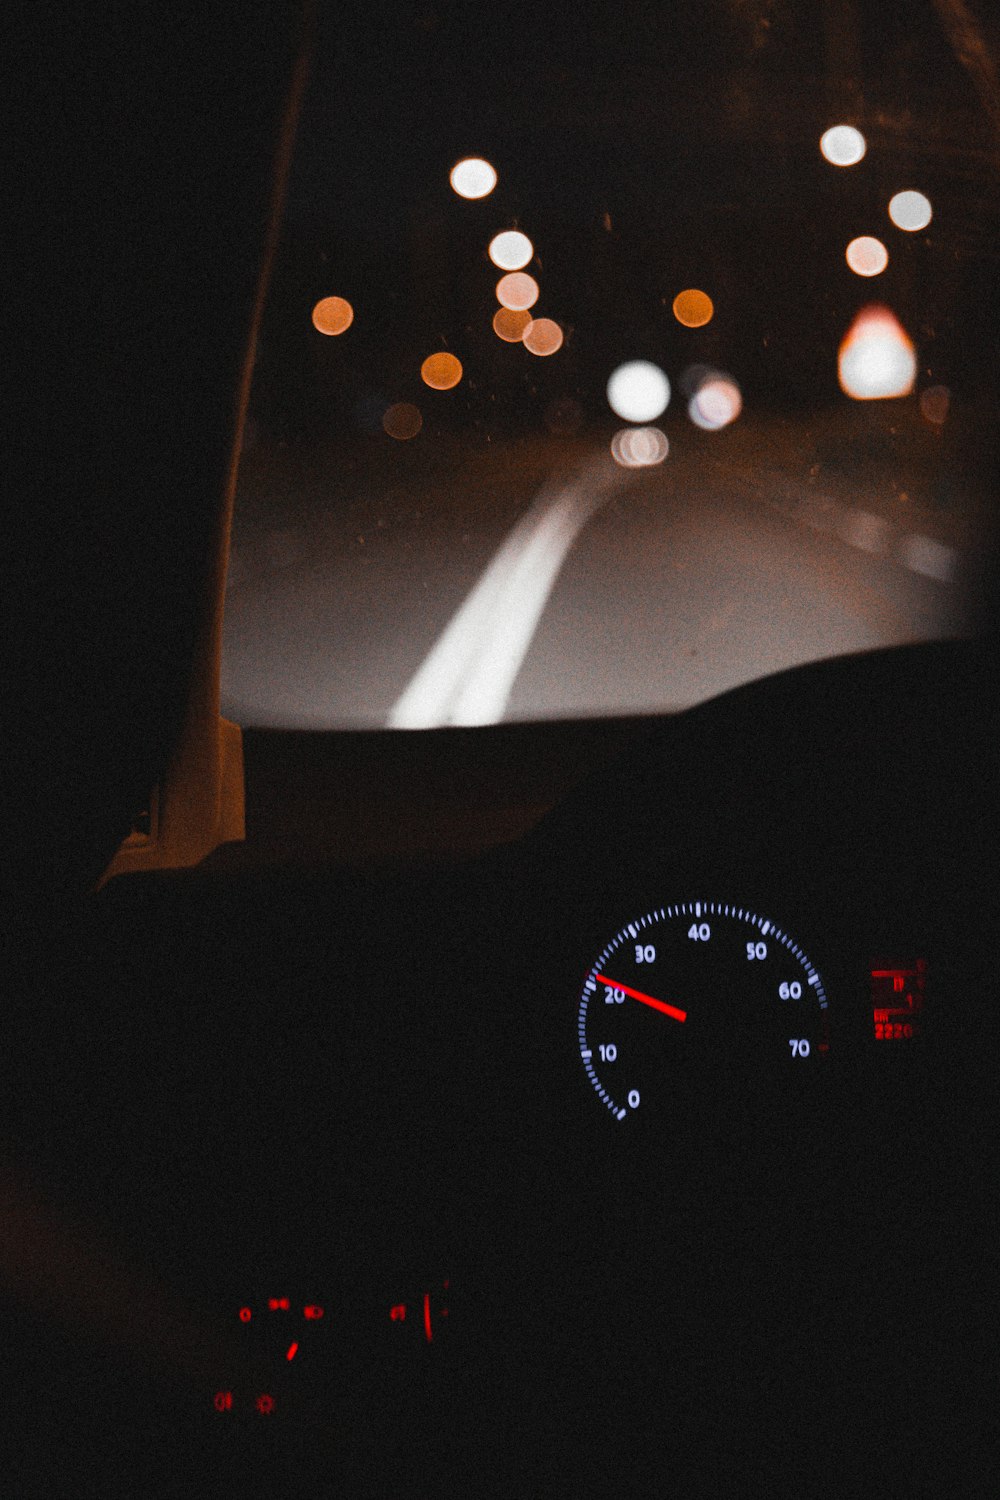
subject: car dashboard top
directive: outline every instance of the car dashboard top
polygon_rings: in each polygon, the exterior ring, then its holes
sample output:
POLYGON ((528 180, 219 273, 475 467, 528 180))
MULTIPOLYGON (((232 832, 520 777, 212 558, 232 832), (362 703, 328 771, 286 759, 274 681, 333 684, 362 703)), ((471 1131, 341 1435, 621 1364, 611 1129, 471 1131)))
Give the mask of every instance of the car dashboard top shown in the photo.
POLYGON ((673 718, 608 728, 604 763, 515 841, 459 861, 418 861, 404 868, 262 864, 229 850, 192 872, 112 881, 53 954, 11 1029, 7 1131, 22 1178, 41 1185, 54 1215, 19 1303, 24 1358, 42 1320, 67 1423, 142 1434, 140 1463, 176 1437, 225 1485, 314 1493, 335 1482, 351 1493, 643 1493, 724 1480, 752 1445, 773 1489, 794 1491, 809 1455, 879 1453, 907 1494, 935 1481, 963 1493, 940 1423, 954 1392, 987 1381, 988 1209, 993 1140, 991 721, 976 648, 946 642, 830 662, 769 678, 673 718), (56 1248, 67 1223, 80 1264, 56 1248))

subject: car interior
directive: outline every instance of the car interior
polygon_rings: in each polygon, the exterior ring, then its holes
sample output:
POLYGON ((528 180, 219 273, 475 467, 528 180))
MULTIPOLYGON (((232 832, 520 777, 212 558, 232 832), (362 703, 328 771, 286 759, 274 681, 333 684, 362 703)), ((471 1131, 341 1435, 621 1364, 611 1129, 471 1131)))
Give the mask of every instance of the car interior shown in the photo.
MULTIPOLYGON (((996 1003, 997 585, 993 531, 983 529, 967 628, 806 660, 677 707, 423 727, 324 728, 229 717, 220 699, 227 570, 258 352, 317 47, 338 26, 322 5, 251 2, 35 17, 10 39, 17 176, 7 342, 12 367, 4 919, 6 1039, 0 1076, 0 1318, 6 1361, 0 1489, 11 1496, 987 1495, 996 1493, 996 1003)), ((938 0, 923 18, 971 80, 996 144, 1000 91, 988 8, 938 0)), ((762 39, 804 7, 755 2, 711 7, 762 39)), ((639 42, 678 7, 639 6, 626 19, 639 42)), ((425 31, 462 7, 388 7, 425 31)), ((823 8, 834 37, 868 8, 843 1, 823 8)), ((994 433, 984 432, 986 501, 995 498, 994 433)))

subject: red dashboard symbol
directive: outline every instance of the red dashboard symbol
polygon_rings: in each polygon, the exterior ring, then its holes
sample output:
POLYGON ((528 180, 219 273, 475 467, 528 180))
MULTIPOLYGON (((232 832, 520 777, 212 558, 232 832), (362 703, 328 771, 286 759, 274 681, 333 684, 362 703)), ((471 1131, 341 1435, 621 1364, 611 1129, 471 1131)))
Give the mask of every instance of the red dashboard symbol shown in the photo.
POLYGON ((252 1309, 248 1306, 244 1306, 239 1309, 239 1313, 238 1315, 241 1322, 248 1323, 252 1317, 252 1309))
POLYGON ((232 1410, 233 1404, 233 1396, 231 1391, 217 1391, 213 1399, 213 1404, 216 1411, 220 1412, 226 1412, 232 1410))
POLYGON ((272 1414, 275 1408, 274 1397, 267 1393, 263 1393, 256 1398, 255 1405, 257 1412, 263 1415, 268 1415, 272 1414))
POLYGON ((315 1305, 306 1305, 303 1310, 303 1314, 306 1320, 318 1320, 324 1317, 324 1310, 321 1306, 315 1305))
POLYGON ((290 1304, 288 1296, 280 1298, 269 1298, 268 1305, 269 1310, 289 1310, 290 1304))
POLYGON ((406 1308, 405 1304, 399 1304, 390 1308, 390 1317, 392 1321, 405 1321, 406 1315, 406 1308))

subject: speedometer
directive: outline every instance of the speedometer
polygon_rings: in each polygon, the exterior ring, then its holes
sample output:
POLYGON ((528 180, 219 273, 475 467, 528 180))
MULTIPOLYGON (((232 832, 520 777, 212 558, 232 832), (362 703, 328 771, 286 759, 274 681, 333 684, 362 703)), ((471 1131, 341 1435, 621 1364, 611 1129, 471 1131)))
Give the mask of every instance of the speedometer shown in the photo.
POLYGON ((664 1112, 687 1078, 713 1068, 741 1070, 750 1078, 793 1067, 798 1074, 816 1068, 829 1049, 828 1000, 821 975, 798 942, 778 924, 746 907, 714 901, 695 900, 656 908, 626 924, 605 944, 586 975, 579 1001, 578 1032, 580 1058, 594 1090, 613 1117, 621 1122, 640 1112, 664 1112))

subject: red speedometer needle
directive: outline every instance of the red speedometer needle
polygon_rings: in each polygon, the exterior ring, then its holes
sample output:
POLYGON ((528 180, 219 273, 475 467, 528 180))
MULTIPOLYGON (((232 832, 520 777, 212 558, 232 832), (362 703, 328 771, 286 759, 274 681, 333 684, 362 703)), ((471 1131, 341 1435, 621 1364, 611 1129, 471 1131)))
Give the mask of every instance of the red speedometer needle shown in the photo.
POLYGON ((606 977, 598 973, 595 977, 597 981, 611 988, 622 990, 625 994, 638 1001, 667 1015, 680 1022, 684 1022, 687 1017, 687 1012, 641 992, 625 984, 606 977))

